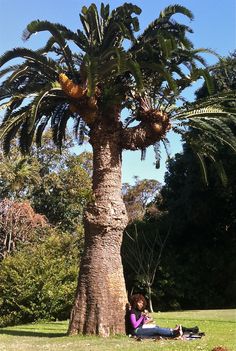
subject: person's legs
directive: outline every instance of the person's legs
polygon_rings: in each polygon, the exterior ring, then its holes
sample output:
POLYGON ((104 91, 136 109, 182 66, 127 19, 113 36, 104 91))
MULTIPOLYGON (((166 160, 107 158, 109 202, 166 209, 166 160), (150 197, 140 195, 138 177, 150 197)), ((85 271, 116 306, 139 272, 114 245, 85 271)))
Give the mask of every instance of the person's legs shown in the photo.
POLYGON ((175 335, 173 329, 167 328, 162 328, 158 326, 150 328, 143 328, 141 327, 136 329, 135 335, 139 337, 153 337, 157 336, 170 337, 174 337, 175 335))

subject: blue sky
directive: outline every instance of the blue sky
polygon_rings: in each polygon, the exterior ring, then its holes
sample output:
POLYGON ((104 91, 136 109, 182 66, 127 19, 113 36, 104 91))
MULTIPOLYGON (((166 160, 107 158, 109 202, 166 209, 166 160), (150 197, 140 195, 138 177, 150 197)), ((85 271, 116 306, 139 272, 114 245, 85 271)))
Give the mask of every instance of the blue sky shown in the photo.
MULTIPOLYGON (((157 17, 162 9, 171 4, 177 3, 187 7, 193 12, 195 19, 190 23, 182 16, 177 19, 191 26, 194 31, 189 37, 194 43, 196 48, 204 47, 213 49, 223 56, 233 51, 236 47, 236 0, 226 0, 222 1, 210 0, 201 1, 193 0, 181 0, 177 1, 161 0, 138 0, 126 2, 132 2, 142 8, 142 13, 139 17, 141 32, 152 21, 157 17)), ((0 54, 15 47, 25 46, 34 49, 40 47, 49 36, 45 33, 40 33, 30 38, 29 42, 23 43, 21 39, 22 33, 29 22, 36 19, 42 20, 46 19, 50 21, 64 24, 69 28, 73 30, 80 27, 79 14, 81 7, 85 5, 89 5, 92 1, 67 0, 42 0, 38 1, 28 0, 0 0, 0 54)), ((145 161, 140 161, 140 152, 123 152, 123 181, 132 183, 135 175, 141 178, 156 179, 163 182, 165 168, 165 160, 164 153, 160 169, 156 170, 154 166, 154 154, 150 147, 147 151, 147 156, 145 161)), ((181 143, 177 137, 171 135, 171 153, 173 154, 181 150, 181 143)), ((116 0, 103 2, 110 4, 111 8, 121 5, 124 1, 116 0)), ((209 56, 207 60, 210 65, 215 62, 215 57, 209 56)), ((192 100, 193 98, 193 89, 186 96, 192 100)), ((101 1, 93 1, 96 5, 100 5, 101 1)))

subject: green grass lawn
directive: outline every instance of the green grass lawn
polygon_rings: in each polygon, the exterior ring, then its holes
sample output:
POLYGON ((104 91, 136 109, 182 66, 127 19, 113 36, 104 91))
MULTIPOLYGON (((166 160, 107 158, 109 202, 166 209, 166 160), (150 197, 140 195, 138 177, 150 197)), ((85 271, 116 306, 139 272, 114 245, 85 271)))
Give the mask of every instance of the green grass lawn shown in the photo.
POLYGON ((157 324, 164 327, 173 327, 179 323, 189 327, 198 325, 200 329, 207 334, 202 339, 189 341, 179 340, 161 340, 157 341, 149 340, 138 342, 125 336, 119 336, 108 338, 78 336, 68 337, 65 335, 68 323, 67 321, 63 322, 39 323, 3 328, 0 329, 0 351, 41 351, 45 350, 60 351, 64 350, 69 351, 78 351, 83 350, 90 351, 114 351, 118 350, 137 351, 161 350, 170 351, 210 351, 216 346, 222 346, 226 347, 231 351, 236 351, 236 310, 204 310, 200 311, 188 311, 180 312, 154 313, 153 316, 157 324))

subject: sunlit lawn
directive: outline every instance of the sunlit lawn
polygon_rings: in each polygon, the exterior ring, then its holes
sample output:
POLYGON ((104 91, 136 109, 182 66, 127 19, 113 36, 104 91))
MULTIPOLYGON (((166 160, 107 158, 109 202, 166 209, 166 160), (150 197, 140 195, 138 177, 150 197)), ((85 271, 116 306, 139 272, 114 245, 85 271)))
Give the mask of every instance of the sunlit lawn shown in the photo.
POLYGON ((70 351, 91 350, 95 351, 99 350, 109 351, 123 350, 132 351, 160 350, 171 351, 188 351, 193 350, 198 351, 211 350, 216 346, 222 346, 226 347, 231 351, 236 351, 236 310, 206 310, 202 311, 190 311, 180 312, 154 313, 153 316, 157 324, 164 327, 173 327, 177 324, 180 323, 186 326, 193 326, 198 325, 200 329, 207 334, 202 339, 189 341, 177 340, 161 340, 157 341, 149 340, 138 342, 125 336, 118 336, 104 339, 97 337, 90 337, 80 336, 68 337, 65 335, 67 328, 68 322, 42 323, 31 324, 5 328, 0 329, 0 351, 32 351, 53 350, 58 351, 65 350, 70 351))

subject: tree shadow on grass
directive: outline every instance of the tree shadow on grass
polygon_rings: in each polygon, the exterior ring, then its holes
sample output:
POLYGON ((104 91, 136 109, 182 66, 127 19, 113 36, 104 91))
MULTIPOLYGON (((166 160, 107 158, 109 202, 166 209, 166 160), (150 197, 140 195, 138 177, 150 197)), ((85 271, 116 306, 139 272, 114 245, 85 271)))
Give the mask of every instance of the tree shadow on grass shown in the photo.
POLYGON ((19 330, 12 330, 4 328, 5 329, 0 329, 0 335, 4 335, 19 336, 38 337, 55 338, 60 337, 64 337, 68 334, 61 332, 50 333, 46 332, 38 332, 31 330, 33 331, 19 330))

